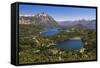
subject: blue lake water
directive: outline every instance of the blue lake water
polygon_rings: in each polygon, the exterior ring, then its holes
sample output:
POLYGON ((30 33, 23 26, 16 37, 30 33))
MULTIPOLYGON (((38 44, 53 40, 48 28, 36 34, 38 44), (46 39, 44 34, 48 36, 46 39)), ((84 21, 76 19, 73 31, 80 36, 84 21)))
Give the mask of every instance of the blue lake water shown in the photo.
MULTIPOLYGON (((69 50, 77 50, 81 48, 83 48, 83 44, 81 40, 68 40, 58 43, 56 43, 58 44, 54 46, 57 48, 59 48, 69 50)), ((52 28, 48 29, 48 30, 43 32, 42 35, 45 36, 52 36, 57 35, 60 31, 62 29, 56 28, 52 28)))
POLYGON ((49 28, 48 30, 42 33, 42 35, 47 36, 53 36, 59 33, 60 32, 59 28, 49 28))
POLYGON ((62 42, 61 42, 56 45, 56 46, 54 47, 63 49, 68 50, 77 50, 83 48, 83 42, 80 40, 67 40, 62 42))

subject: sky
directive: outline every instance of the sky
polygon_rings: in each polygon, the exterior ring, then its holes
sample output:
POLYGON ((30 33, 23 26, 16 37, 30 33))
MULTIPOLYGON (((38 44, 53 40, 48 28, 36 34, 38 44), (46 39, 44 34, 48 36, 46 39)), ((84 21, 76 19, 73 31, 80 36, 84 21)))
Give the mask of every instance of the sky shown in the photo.
POLYGON ((65 7, 51 6, 36 5, 31 5, 27 4, 29 5, 25 4, 20 4, 19 7, 19 15, 33 15, 44 12, 44 13, 48 14, 48 15, 53 17, 56 21, 60 21, 75 20, 79 20, 84 19, 89 20, 96 19, 96 9, 92 8, 86 8, 72 7, 65 7))

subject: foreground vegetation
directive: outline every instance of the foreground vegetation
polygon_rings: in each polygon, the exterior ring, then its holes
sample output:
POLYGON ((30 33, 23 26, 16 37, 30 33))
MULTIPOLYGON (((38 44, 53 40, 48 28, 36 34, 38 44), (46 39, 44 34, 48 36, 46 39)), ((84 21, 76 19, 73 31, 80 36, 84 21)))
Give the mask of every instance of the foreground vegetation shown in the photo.
POLYGON ((39 32, 43 31, 43 27, 31 25, 21 25, 20 23, 19 28, 19 64, 37 63, 54 62, 72 61, 89 60, 95 60, 96 58, 96 30, 90 29, 86 29, 82 30, 83 28, 78 27, 74 27, 64 28, 64 30, 70 30, 70 32, 61 31, 60 33, 55 36, 49 37, 45 37, 41 35, 40 34, 39 32), (55 47, 56 43, 61 42, 65 40, 70 40, 73 39, 81 39, 84 44, 84 48, 82 48, 79 50, 67 50, 56 48, 55 47))

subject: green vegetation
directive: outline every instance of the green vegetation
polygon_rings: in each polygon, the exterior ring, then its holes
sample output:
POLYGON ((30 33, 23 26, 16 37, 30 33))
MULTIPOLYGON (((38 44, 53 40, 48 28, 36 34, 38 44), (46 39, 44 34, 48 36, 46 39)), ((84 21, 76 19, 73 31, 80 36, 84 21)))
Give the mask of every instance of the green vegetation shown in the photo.
POLYGON ((19 64, 35 63, 41 63, 50 62, 71 61, 86 60, 95 60, 96 58, 96 30, 88 29, 83 31, 81 27, 73 27, 65 28, 66 30, 68 29, 73 31, 70 32, 66 32, 62 31, 58 34, 56 36, 48 37, 44 37, 38 32, 40 32, 44 29, 43 28, 39 26, 29 25, 31 24, 24 25, 26 24, 20 24, 19 27, 19 64), (80 39, 82 40, 84 44, 84 48, 83 48, 79 50, 67 50, 56 48, 54 47, 56 43, 61 42, 65 40, 70 40, 72 39, 80 39))
POLYGON ((70 38, 70 40, 81 40, 81 37, 72 37, 74 38, 70 38))

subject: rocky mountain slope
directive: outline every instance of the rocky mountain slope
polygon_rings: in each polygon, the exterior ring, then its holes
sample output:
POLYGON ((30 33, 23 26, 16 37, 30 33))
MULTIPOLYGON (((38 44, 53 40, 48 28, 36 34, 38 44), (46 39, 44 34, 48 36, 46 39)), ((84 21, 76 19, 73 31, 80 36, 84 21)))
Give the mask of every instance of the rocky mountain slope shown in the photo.
POLYGON ((20 16, 19 19, 19 24, 30 24, 43 26, 48 27, 54 27, 58 25, 58 23, 50 16, 44 13, 41 13, 37 14, 33 16, 20 16))

